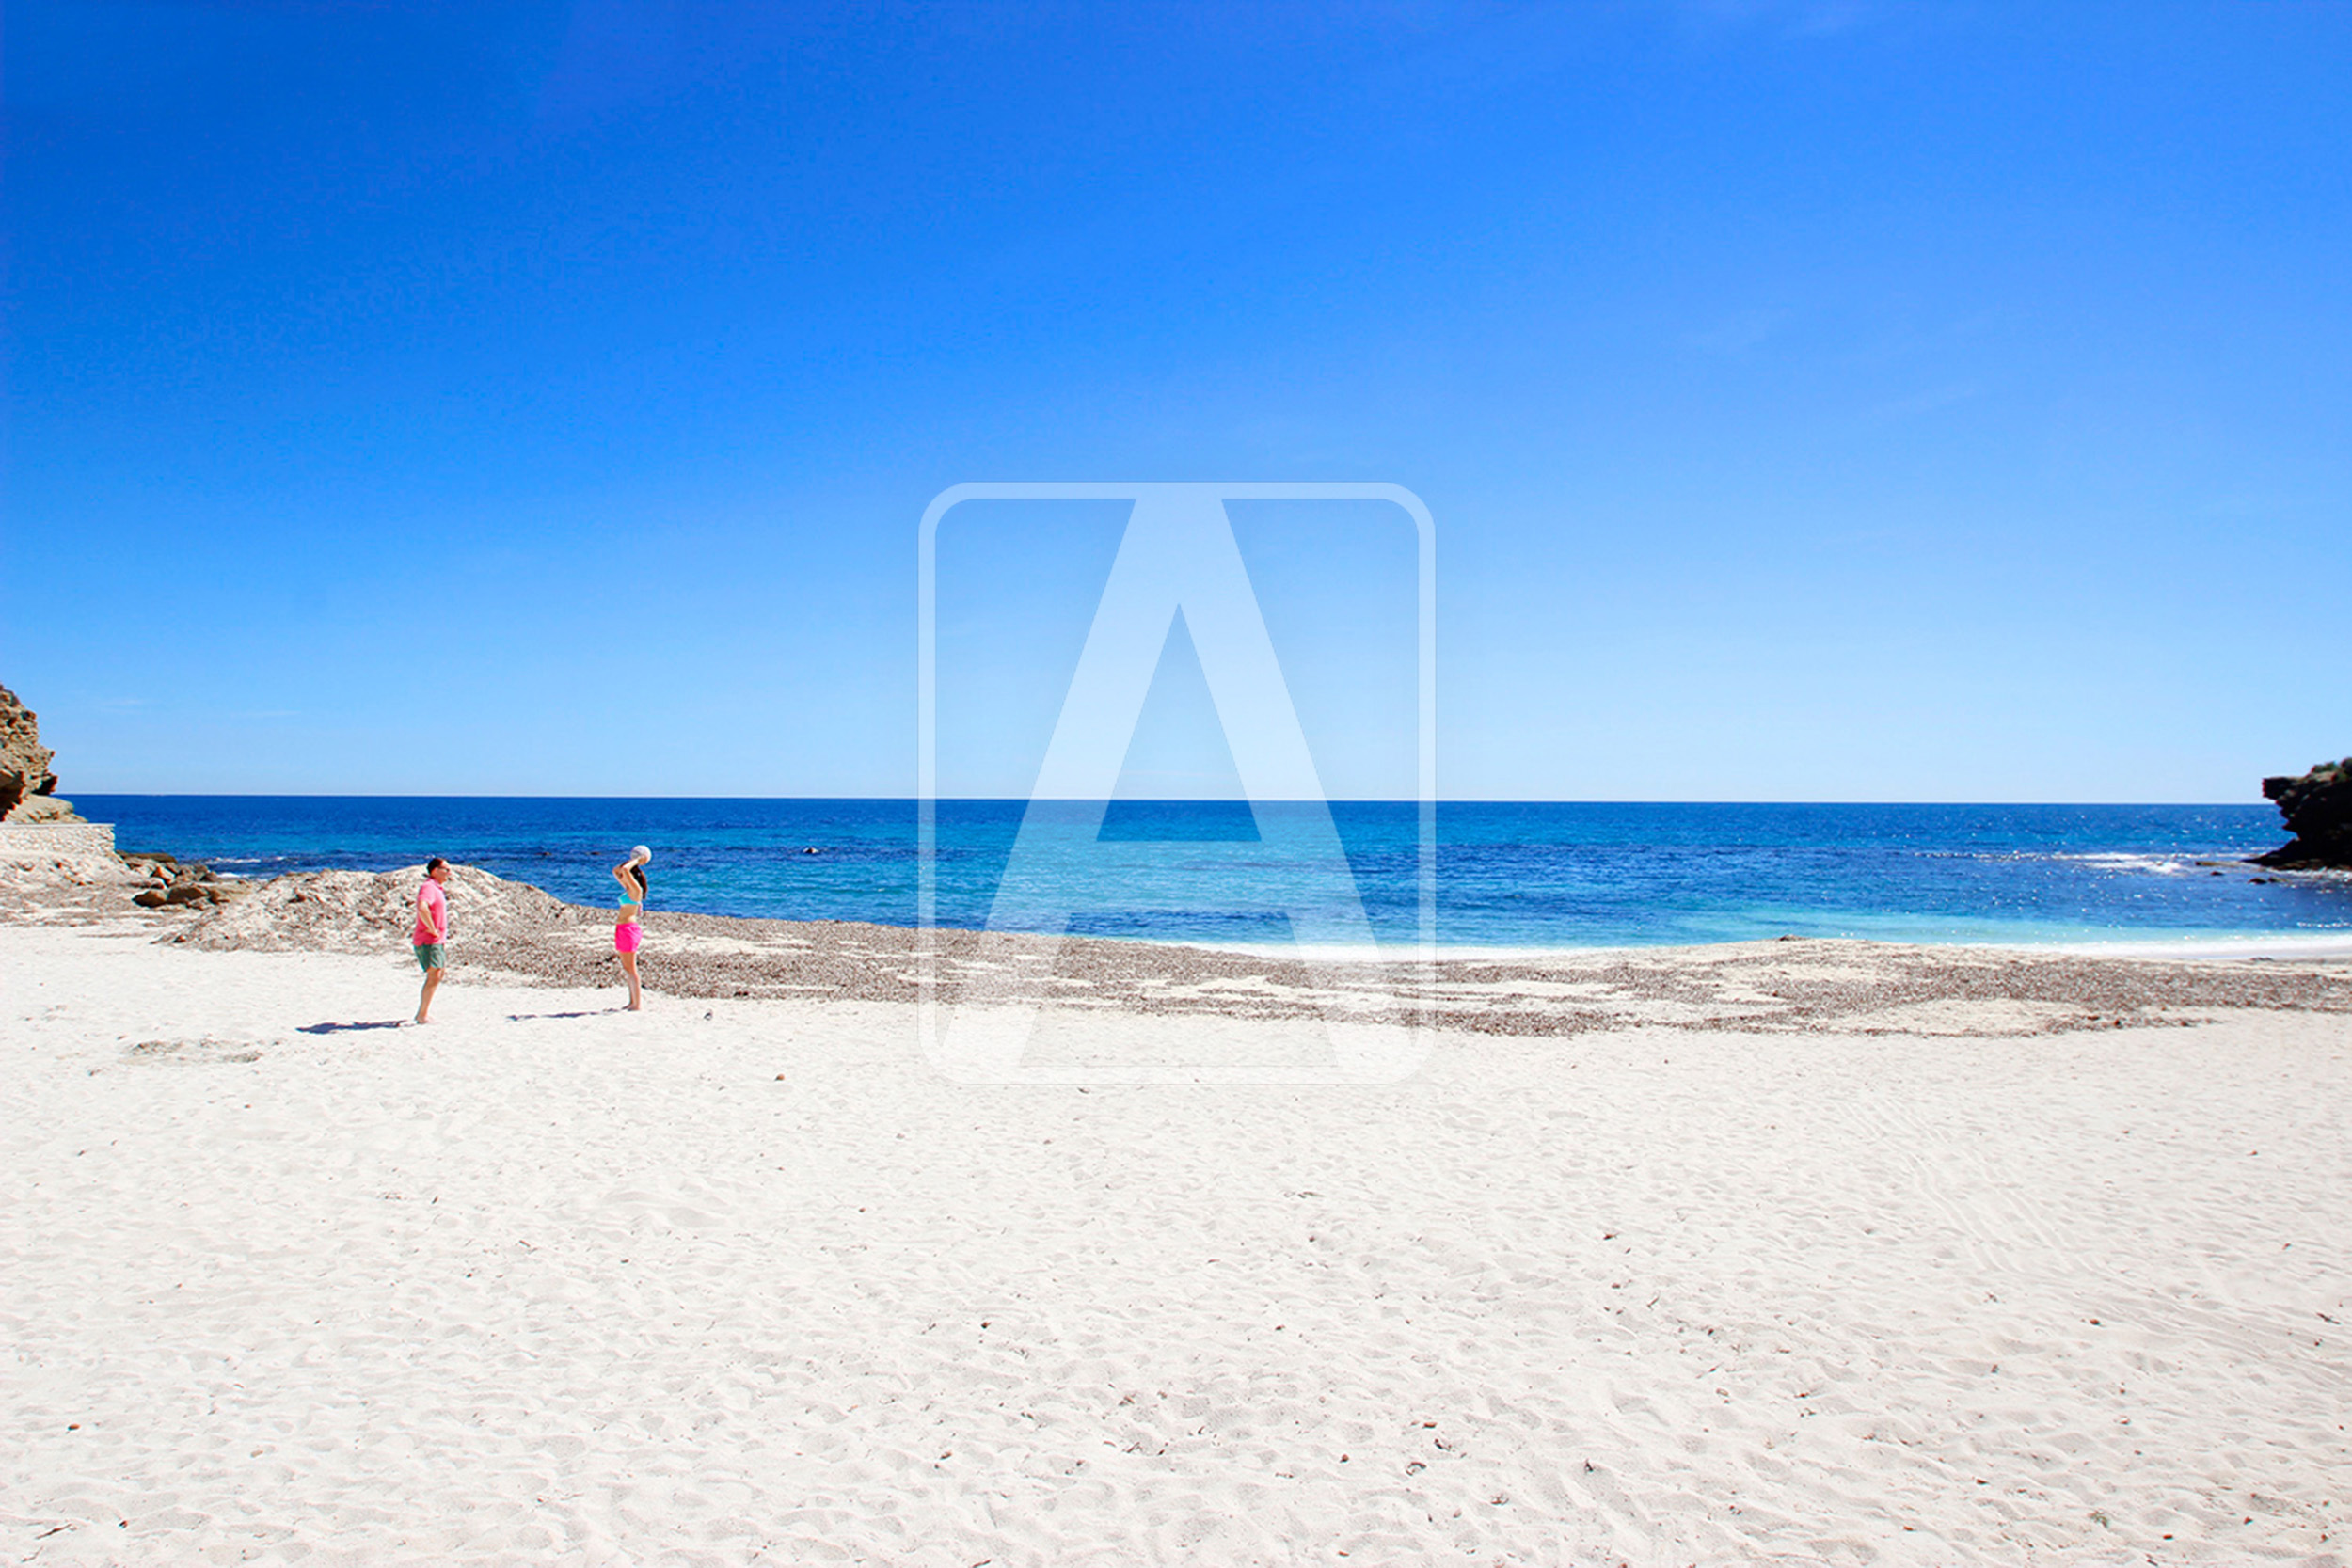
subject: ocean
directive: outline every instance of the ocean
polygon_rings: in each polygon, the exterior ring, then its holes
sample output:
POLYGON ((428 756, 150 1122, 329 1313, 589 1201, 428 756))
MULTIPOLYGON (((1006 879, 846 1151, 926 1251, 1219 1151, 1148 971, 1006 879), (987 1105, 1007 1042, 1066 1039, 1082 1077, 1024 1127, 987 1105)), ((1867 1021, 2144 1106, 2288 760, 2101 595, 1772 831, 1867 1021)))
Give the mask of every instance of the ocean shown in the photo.
MULTIPOLYGON (((1714 942, 1794 935, 1931 942, 2185 944, 2311 939, 2352 942, 2352 875, 2269 873, 2242 861, 2284 840, 2270 805, 1487 803, 1451 802, 1437 809, 1435 940, 1446 948, 1532 949, 1714 942)), ((638 842, 654 848, 652 910, 911 925, 918 922, 918 807, 910 800, 235 797, 76 795, 77 810, 115 825, 122 847, 164 849, 245 878, 326 868, 389 869, 442 854, 582 903, 606 904, 616 891, 607 869, 638 842)), ((1235 911, 1302 896, 1294 868, 1255 838, 1249 808, 1237 802, 1117 802, 1102 832, 1128 851, 1151 843, 1180 871, 1191 856, 1211 868, 1210 909, 1122 910, 1102 896, 1073 929, 1102 935, 1246 944, 1289 940, 1282 917, 1235 911)), ((1332 810, 1355 888, 1381 944, 1411 944, 1420 929, 1418 809, 1411 803, 1339 802, 1332 810)), ((1022 814, 1018 800, 939 801, 934 854, 936 919, 945 926, 985 926, 1022 814)))

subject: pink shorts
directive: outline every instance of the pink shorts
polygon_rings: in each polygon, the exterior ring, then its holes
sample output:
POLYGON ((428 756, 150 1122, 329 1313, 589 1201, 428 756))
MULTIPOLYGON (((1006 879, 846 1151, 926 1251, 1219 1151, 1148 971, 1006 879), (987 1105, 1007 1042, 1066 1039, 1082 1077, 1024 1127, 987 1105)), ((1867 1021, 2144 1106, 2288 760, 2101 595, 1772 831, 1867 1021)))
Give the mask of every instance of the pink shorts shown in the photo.
POLYGON ((629 954, 637 952, 642 944, 642 927, 636 922, 617 924, 614 930, 614 946, 617 953, 629 954))

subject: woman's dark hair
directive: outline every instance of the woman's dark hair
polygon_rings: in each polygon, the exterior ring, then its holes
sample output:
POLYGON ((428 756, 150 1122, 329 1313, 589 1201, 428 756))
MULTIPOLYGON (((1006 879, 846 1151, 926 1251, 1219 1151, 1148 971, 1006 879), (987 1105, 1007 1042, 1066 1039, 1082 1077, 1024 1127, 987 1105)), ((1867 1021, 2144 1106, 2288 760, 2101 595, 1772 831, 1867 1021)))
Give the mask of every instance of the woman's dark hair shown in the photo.
POLYGON ((641 865, 632 865, 626 868, 635 880, 639 896, 642 900, 649 895, 649 886, 644 868, 641 865))

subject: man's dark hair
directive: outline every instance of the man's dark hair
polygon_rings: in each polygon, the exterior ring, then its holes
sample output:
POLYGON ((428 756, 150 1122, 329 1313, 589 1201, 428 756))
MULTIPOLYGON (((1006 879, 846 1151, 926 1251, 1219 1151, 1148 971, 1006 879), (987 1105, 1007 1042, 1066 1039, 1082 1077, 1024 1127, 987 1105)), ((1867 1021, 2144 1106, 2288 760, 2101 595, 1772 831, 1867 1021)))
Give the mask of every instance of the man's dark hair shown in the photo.
POLYGON ((430 875, 433 871, 445 867, 448 863, 444 858, 436 856, 429 860, 425 867, 426 874, 430 875))

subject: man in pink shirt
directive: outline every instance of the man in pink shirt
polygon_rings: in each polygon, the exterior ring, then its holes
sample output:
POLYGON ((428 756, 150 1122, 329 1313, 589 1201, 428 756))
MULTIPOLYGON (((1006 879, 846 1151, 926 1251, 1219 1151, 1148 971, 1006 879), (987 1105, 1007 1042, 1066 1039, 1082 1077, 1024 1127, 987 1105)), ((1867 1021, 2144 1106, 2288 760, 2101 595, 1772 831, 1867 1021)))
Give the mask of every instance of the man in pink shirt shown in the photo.
POLYGON ((415 896, 417 918, 410 940, 424 978, 415 1023, 429 1023, 429 1007, 444 974, 447 928, 447 904, 443 889, 451 875, 447 861, 437 856, 428 862, 424 879, 415 896))

